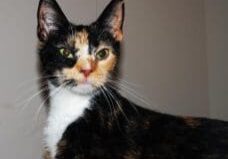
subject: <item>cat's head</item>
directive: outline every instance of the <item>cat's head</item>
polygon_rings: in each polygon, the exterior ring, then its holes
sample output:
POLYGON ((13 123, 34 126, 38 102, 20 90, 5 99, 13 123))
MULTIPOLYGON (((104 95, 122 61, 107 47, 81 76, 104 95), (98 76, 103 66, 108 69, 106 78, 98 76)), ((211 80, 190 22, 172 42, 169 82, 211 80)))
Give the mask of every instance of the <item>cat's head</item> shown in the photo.
POLYGON ((39 51, 40 61, 44 78, 46 78, 50 83, 56 87, 65 87, 74 92, 84 94, 91 93, 99 89, 112 79, 115 75, 118 62, 118 58, 120 54, 120 44, 123 38, 123 31, 122 31, 124 19, 124 4, 123 0, 112 0, 104 11, 97 20, 90 25, 76 25, 68 21, 60 7, 55 0, 40 0, 38 11, 38 27, 37 31, 40 42, 39 51))

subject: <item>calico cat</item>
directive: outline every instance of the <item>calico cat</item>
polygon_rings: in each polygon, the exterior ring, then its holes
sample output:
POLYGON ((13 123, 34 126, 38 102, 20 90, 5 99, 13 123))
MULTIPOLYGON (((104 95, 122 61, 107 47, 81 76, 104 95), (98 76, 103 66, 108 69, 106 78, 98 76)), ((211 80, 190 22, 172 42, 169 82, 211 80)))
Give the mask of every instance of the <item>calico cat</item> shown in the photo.
POLYGON ((45 152, 44 159, 228 159, 228 123, 221 121, 198 118, 172 116, 152 111, 142 108, 123 97, 118 92, 118 87, 116 83, 120 58, 121 42, 123 38, 124 8, 124 0, 112 0, 97 21, 89 25, 76 25, 69 22, 61 9, 55 0, 40 0, 38 11, 38 37, 40 42, 39 51, 39 57, 43 79, 47 82, 50 97, 48 114, 47 125, 44 131, 45 139, 45 152))

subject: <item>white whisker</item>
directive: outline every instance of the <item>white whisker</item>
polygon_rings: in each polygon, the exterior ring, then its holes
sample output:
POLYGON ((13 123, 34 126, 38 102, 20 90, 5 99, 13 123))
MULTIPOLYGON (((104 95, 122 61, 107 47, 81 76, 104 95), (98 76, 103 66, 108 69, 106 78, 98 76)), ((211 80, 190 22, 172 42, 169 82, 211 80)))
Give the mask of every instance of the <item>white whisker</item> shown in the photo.
POLYGON ((42 110, 42 109, 48 100, 52 97, 61 92, 61 91, 65 85, 65 84, 60 85, 62 86, 58 86, 60 87, 52 92, 50 92, 50 94, 45 97, 43 101, 39 106, 36 113, 35 112, 36 122, 39 120, 40 113, 42 110))
POLYGON ((28 107, 32 100, 43 93, 43 92, 48 90, 49 89, 46 88, 42 89, 28 98, 28 99, 25 100, 20 103, 19 103, 18 107, 23 106, 20 111, 22 111, 26 108, 28 107))
POLYGON ((140 96, 134 89, 126 85, 127 84, 119 83, 117 82, 109 79, 110 85, 112 84, 117 85, 118 85, 123 88, 125 89, 121 89, 122 91, 130 95, 134 98, 135 98, 147 106, 151 106, 152 105, 148 102, 147 101, 147 100, 143 98, 145 97, 140 96))
POLYGON ((106 92, 103 87, 102 85, 101 87, 100 87, 103 94, 104 94, 105 98, 108 103, 110 110, 111 113, 115 118, 116 116, 114 109, 115 109, 114 104, 111 99, 110 99, 106 93, 106 92))
POLYGON ((129 120, 127 116, 122 108, 122 106, 119 102, 117 98, 113 96, 115 95, 111 94, 113 93, 111 92, 105 87, 104 88, 108 94, 109 94, 112 99, 113 97, 113 99, 116 103, 120 111, 127 120, 129 123, 129 120))

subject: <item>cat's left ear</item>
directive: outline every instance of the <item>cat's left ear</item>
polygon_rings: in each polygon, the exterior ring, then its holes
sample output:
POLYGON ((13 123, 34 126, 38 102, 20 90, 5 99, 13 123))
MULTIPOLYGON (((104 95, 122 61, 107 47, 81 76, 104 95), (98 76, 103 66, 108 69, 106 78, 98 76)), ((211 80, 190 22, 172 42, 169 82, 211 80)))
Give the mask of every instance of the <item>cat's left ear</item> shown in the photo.
POLYGON ((120 41, 122 41, 123 37, 123 26, 124 22, 125 10, 124 0, 112 0, 108 6, 106 8, 98 19, 97 23, 98 23, 101 28, 111 33, 115 40, 120 41))
POLYGON ((38 23, 37 33, 40 40, 40 41, 45 42, 51 37, 55 35, 61 34, 61 30, 62 31, 67 28, 68 28, 69 24, 69 23, 66 17, 60 7, 56 1, 57 0, 40 0, 38 11, 37 13, 38 23))

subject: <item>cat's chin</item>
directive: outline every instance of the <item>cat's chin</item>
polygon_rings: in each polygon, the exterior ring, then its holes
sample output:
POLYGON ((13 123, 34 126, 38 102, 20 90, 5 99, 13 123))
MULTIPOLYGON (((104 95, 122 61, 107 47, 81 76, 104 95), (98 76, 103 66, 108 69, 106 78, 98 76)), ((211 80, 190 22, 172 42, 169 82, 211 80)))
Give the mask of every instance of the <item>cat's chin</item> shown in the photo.
POLYGON ((58 90, 57 92, 62 90, 63 89, 67 90, 73 93, 74 94, 89 96, 87 95, 93 95, 96 91, 96 87, 95 87, 91 84, 87 83, 85 84, 81 84, 71 87, 73 86, 69 87, 68 86, 60 88, 62 86, 58 87, 60 86, 56 86, 50 82, 48 82, 49 87, 51 91, 55 91, 58 90))
POLYGON ((76 94, 85 95, 89 95, 93 94, 96 88, 91 84, 79 84, 79 85, 69 88, 71 92, 75 93, 76 94))

